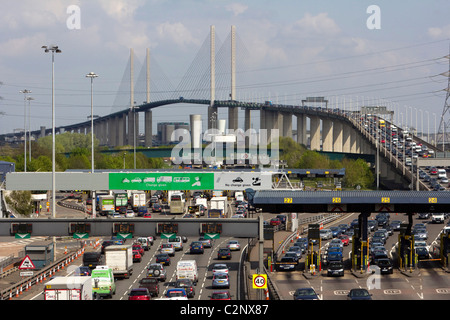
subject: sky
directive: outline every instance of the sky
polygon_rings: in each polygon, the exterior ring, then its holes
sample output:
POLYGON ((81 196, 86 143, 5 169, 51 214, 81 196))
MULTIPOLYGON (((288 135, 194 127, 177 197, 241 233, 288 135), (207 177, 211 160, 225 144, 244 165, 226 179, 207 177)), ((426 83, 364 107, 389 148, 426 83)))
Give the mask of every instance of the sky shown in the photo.
MULTIPOLYGON (((225 42, 233 24, 236 28, 239 48, 236 88, 238 100, 255 100, 294 104, 309 96, 324 96, 334 106, 347 109, 362 105, 385 105, 395 112, 394 120, 401 124, 407 121, 421 130, 435 132, 435 118, 438 126, 443 112, 448 82, 450 39, 449 0, 413 1, 357 0, 283 1, 253 0, 245 1, 201 0, 0 0, 0 134, 9 133, 24 126, 24 89, 30 90, 31 130, 37 130, 42 126, 51 127, 51 53, 44 53, 42 45, 57 45, 63 51, 55 55, 55 105, 56 127, 86 121, 91 114, 90 81, 84 76, 92 71, 100 76, 94 80, 94 114, 102 116, 128 107, 129 92, 123 92, 129 68, 130 47, 136 55, 136 78, 144 61, 147 47, 162 72, 151 74, 152 81, 158 83, 164 76, 176 87, 187 73, 187 82, 194 82, 195 76, 187 72, 209 35, 210 26, 214 24, 218 40, 225 42)), ((157 122, 178 121, 189 122, 189 114, 201 114, 206 122, 207 106, 176 104, 153 110, 153 130, 155 134, 157 122)), ((223 66, 217 78, 229 79, 229 71, 223 66)), ((259 128, 259 114, 252 113, 252 127, 259 128)), ((221 109, 218 117, 226 119, 226 111, 221 109)), ((227 99, 223 91, 217 97, 227 99)), ((243 116, 238 122, 243 128, 243 116)), ((204 57, 202 66, 209 62, 204 57)))

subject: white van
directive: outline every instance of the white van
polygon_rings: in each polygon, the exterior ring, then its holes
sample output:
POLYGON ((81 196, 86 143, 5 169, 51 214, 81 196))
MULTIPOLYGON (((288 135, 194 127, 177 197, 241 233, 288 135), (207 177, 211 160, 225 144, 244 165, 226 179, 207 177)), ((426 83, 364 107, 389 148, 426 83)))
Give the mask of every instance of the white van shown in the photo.
POLYGON ((175 251, 179 251, 183 249, 183 245, 182 238, 180 236, 176 236, 176 237, 169 238, 167 242, 170 244, 172 244, 175 250, 175 251))
POLYGON ((176 276, 176 280, 181 279, 189 279, 196 285, 198 281, 198 275, 197 262, 194 260, 181 260, 177 262, 176 276))

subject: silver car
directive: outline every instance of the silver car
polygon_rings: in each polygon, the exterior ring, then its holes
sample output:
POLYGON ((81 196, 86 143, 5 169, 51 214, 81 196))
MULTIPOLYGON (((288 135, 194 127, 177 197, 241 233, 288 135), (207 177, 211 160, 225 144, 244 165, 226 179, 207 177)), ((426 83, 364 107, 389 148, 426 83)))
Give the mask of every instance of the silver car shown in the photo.
POLYGON ((332 231, 329 229, 323 229, 321 230, 320 231, 320 237, 323 241, 324 240, 332 239, 333 237, 332 231))
POLYGON ((212 286, 214 288, 229 288, 230 286, 229 278, 228 274, 222 273, 217 273, 213 275, 212 286))

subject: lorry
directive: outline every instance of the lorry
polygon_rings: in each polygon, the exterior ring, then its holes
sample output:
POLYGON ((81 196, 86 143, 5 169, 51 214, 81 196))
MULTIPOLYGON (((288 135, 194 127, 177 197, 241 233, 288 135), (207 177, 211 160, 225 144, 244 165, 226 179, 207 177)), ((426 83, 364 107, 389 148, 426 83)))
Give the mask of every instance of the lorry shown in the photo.
POLYGON ((112 245, 105 248, 105 264, 112 269, 113 273, 116 278, 122 277, 128 279, 132 275, 133 269, 133 260, 132 245, 112 245))
POLYGON ((190 280, 196 285, 198 281, 198 275, 197 262, 194 260, 181 260, 177 262, 176 276, 176 280, 183 279, 188 279, 190 280))
POLYGON ((99 198, 98 206, 100 215, 104 215, 102 216, 108 215, 110 212, 114 212, 115 210, 114 196, 106 195, 100 195, 99 198))
POLYGON ((238 201, 244 201, 245 199, 244 200, 244 195, 242 191, 236 191, 234 195, 235 196, 235 200, 238 201))
POLYGON ((222 217, 227 217, 227 208, 228 206, 227 197, 223 196, 219 197, 215 197, 211 198, 210 203, 210 209, 218 209, 223 211, 222 215, 224 216, 222 217))
POLYGON ((138 207, 145 206, 146 206, 146 195, 144 191, 133 191, 132 193, 131 200, 131 204, 134 211, 137 212, 138 208, 138 207))
POLYGON ((71 276, 69 277, 56 277, 51 280, 45 284, 44 291, 44 300, 93 300, 92 283, 91 276, 71 276))

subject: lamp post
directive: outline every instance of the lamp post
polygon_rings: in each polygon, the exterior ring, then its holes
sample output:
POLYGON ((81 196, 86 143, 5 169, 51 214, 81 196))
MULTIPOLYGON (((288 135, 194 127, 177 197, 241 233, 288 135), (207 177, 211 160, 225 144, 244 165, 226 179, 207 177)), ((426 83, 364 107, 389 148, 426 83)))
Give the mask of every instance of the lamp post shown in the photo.
MULTIPOLYGON (((87 78, 90 78, 91 86, 91 172, 93 175, 94 171, 94 124, 93 103, 93 79, 99 76, 93 72, 91 72, 86 75, 87 78)), ((96 211, 95 190, 92 190, 92 207, 91 211, 92 215, 92 219, 96 217, 96 211)))
POLYGON ((28 104, 28 110, 29 108, 28 117, 28 130, 29 148, 29 160, 31 164, 31 101, 35 99, 31 97, 29 97, 27 98, 28 104))
POLYGON ((55 218, 56 216, 56 187, 55 170, 56 166, 55 153, 55 90, 54 63, 54 59, 55 53, 61 53, 61 50, 57 47, 59 46, 52 45, 48 46, 41 46, 45 53, 52 52, 52 217, 55 218))
POLYGON ((29 90, 25 89, 18 92, 25 94, 24 95, 24 172, 27 172, 27 130, 26 121, 27 115, 26 110, 27 98, 27 94, 32 92, 29 90))

